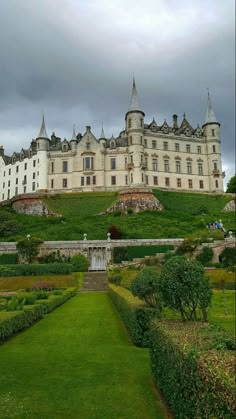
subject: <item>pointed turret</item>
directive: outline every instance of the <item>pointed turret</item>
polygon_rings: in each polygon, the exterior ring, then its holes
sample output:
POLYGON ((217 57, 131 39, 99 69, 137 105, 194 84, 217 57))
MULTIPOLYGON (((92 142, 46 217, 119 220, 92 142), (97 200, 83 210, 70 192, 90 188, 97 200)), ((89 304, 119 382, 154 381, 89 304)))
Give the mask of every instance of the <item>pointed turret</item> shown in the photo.
POLYGON ((141 111, 141 109, 139 105, 138 96, 136 87, 135 78, 133 78, 133 83, 131 99, 130 104, 128 110, 128 112, 133 111, 141 111))
POLYGON ((208 90, 208 94, 207 109, 205 119, 205 123, 203 124, 214 123, 218 123, 218 122, 215 115, 212 105, 211 99, 209 91, 208 90))
POLYGON ((71 141, 77 141, 77 139, 75 131, 75 126, 74 124, 73 131, 71 141))
POLYGON ((50 140, 49 139, 46 129, 44 116, 43 114, 42 122, 39 134, 38 133, 37 139, 46 139, 50 140))
POLYGON ((105 135, 103 126, 103 122, 102 124, 102 128, 101 132, 100 139, 105 139, 105 135))

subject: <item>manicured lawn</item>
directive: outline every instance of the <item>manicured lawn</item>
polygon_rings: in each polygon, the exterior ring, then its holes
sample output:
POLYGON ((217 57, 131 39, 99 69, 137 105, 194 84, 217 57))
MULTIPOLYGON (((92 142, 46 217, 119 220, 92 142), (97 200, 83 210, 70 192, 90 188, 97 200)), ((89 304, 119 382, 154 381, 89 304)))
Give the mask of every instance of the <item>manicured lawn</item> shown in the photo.
POLYGON ((207 234, 206 224, 221 219, 226 229, 235 230, 235 218, 233 212, 222 212, 224 207, 231 197, 222 195, 190 194, 155 190, 154 193, 166 209, 160 212, 147 211, 137 214, 132 214, 124 216, 116 216, 112 214, 98 215, 113 204, 119 196, 115 193, 103 193, 60 194, 44 200, 50 209, 62 215, 63 219, 56 217, 40 217, 14 213, 9 207, 0 208, 0 221, 2 216, 4 221, 10 219, 13 223, 12 232, 0 239, 13 241, 29 234, 47 240, 76 240, 83 239, 83 234, 88 233, 88 239, 106 239, 109 226, 115 225, 121 230, 123 238, 168 238, 185 237, 191 234, 207 234))
POLYGON ((81 293, 36 324, 28 330, 11 339, 0 348, 0 412, 4 412, 4 418, 38 418, 109 419, 113 418, 132 419, 155 419, 167 417, 162 405, 152 386, 152 380, 149 365, 148 350, 134 347, 130 342, 124 327, 106 293, 81 293))

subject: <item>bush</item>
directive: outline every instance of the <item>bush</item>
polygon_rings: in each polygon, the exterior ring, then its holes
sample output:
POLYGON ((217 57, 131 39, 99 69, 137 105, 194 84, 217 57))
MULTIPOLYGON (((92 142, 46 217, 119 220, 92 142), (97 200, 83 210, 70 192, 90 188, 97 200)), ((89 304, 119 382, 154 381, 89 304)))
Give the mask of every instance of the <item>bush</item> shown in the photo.
POLYGON ((2 253, 4 254, 0 254, 0 265, 9 264, 17 264, 18 260, 17 255, 17 253, 2 253))
POLYGON ((28 327, 36 321, 42 318, 45 314, 50 312, 57 307, 61 305, 66 301, 76 294, 76 288, 69 288, 64 291, 62 295, 53 295, 48 298, 48 300, 41 303, 38 303, 31 306, 25 306, 21 312, 13 313, 10 312, 4 313, 4 317, 0 317, 0 342, 5 340, 11 336, 19 331, 24 329, 28 327))
POLYGON ((232 339, 224 332, 219 332, 216 327, 207 324, 197 323, 193 324, 170 321, 153 321, 151 328, 150 336, 151 342, 151 366, 153 375, 157 385, 163 395, 176 419, 203 418, 232 418, 236 416, 235 407, 234 365, 235 361, 234 352, 225 349, 231 346, 232 339))
POLYGON ((201 311, 203 320, 207 321, 207 308, 211 301, 212 292, 210 288, 208 277, 205 276, 204 269, 202 265, 195 261, 191 261, 184 257, 175 257, 167 261, 161 270, 160 279, 160 290, 164 304, 168 307, 179 312, 181 314, 182 320, 197 320, 197 311, 201 311))
POLYGON ((146 304, 153 308, 156 308, 161 313, 161 302, 159 288, 159 274, 155 270, 148 268, 144 268, 137 274, 136 278, 132 281, 131 286, 131 292, 140 299, 146 302, 146 304))
POLYGON ((39 246, 44 242, 40 239, 35 237, 28 237, 23 239, 22 239, 18 242, 16 246, 18 253, 22 259, 28 262, 28 263, 32 263, 36 258, 39 252, 39 246))
POLYGON ((209 262, 211 262, 213 255, 213 250, 211 248, 207 247, 203 247, 202 252, 200 254, 196 256, 196 260, 202 264, 203 266, 207 266, 209 262))
POLYGON ((53 274, 68 274, 74 271, 74 265, 67 263, 53 263, 51 264, 29 264, 7 265, 0 265, 0 277, 26 276, 42 275, 53 274))
POLYGON ((138 346, 145 347, 149 347, 149 330, 150 322, 153 318, 157 316, 156 310, 149 307, 143 302, 136 297, 135 297, 127 290, 121 287, 118 287, 114 285, 109 285, 108 290, 109 290, 109 294, 127 328, 130 335, 134 344, 138 346))
POLYGON ((121 275, 117 274, 114 275, 109 277, 109 282, 116 285, 120 285, 121 283, 122 278, 121 275))
POLYGON ((113 239, 120 239, 122 238, 122 234, 120 230, 121 229, 118 229, 115 225, 111 225, 108 230, 108 233, 110 233, 110 238, 113 239))
POLYGON ((223 267, 230 267, 236 265, 236 253, 235 248, 225 248, 221 254, 219 255, 219 259, 222 264, 223 267))
POLYGON ((66 255, 61 254, 59 250, 55 251, 50 253, 50 254, 39 257, 37 259, 39 263, 46 263, 44 264, 51 263, 66 263, 70 262, 70 258, 65 256, 66 255))
POLYGON ((88 271, 89 263, 86 257, 80 254, 79 254, 71 257, 70 263, 72 264, 74 268, 73 270, 79 272, 86 272, 88 271))

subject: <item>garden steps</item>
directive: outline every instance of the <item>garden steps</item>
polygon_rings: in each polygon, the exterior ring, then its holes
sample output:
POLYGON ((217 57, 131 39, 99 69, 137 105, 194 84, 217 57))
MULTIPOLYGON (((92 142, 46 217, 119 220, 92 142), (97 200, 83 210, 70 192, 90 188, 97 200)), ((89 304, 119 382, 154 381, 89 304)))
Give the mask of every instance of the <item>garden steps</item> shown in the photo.
POLYGON ((107 291, 108 281, 107 273, 105 272, 88 272, 84 274, 83 289, 82 287, 81 291, 107 291))

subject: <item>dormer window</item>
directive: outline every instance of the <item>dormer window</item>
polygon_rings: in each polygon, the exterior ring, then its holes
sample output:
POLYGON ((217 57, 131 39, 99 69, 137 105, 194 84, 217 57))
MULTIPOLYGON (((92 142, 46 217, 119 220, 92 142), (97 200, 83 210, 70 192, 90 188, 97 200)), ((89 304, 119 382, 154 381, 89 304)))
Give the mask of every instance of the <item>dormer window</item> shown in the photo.
POLYGON ((110 147, 111 148, 115 148, 116 146, 116 144, 114 140, 112 142, 111 140, 110 147))
POLYGON ((68 145, 67 144, 63 144, 62 149, 63 152, 67 152, 68 150, 68 145))

